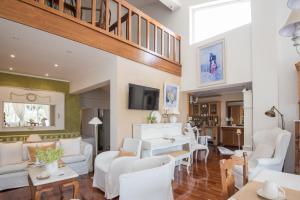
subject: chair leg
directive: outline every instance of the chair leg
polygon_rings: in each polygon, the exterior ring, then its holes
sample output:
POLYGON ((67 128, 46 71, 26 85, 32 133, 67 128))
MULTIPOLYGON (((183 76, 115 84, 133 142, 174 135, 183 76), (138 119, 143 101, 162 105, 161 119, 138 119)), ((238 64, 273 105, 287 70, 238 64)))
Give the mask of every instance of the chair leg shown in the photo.
POLYGON ((196 157, 195 159, 197 162, 198 158, 198 150, 196 150, 196 157))
POLYGON ((179 162, 179 166, 178 171, 181 171, 181 159, 179 162))
POLYGON ((208 153, 209 155, 209 149, 207 147, 206 152, 205 159, 205 163, 207 163, 208 153))
POLYGON ((187 162, 188 162, 187 165, 187 173, 189 176, 189 168, 191 164, 190 156, 189 155, 187 162))

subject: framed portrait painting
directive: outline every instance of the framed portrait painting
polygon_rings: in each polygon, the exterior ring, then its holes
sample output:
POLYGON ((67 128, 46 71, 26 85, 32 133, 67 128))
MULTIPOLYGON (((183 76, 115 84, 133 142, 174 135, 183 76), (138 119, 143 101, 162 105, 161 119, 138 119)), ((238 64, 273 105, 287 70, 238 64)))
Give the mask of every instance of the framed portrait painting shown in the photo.
POLYGON ((170 109, 178 109, 179 101, 179 86, 174 84, 166 84, 168 83, 164 84, 164 107, 170 109))
POLYGON ((225 83, 226 79, 225 74, 226 74, 226 70, 224 64, 224 52, 225 44, 224 40, 220 40, 202 47, 199 47, 198 52, 198 68, 199 86, 205 86, 217 84, 225 83))

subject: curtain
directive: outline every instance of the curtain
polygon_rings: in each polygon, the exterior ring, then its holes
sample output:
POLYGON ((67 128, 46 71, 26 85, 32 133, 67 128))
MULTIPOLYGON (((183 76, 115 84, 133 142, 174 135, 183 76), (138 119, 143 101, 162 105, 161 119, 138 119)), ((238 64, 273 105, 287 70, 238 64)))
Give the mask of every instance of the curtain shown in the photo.
POLYGON ((20 121, 19 122, 19 126, 23 126, 24 124, 24 120, 25 108, 25 104, 17 103, 12 103, 13 107, 14 110, 20 121))

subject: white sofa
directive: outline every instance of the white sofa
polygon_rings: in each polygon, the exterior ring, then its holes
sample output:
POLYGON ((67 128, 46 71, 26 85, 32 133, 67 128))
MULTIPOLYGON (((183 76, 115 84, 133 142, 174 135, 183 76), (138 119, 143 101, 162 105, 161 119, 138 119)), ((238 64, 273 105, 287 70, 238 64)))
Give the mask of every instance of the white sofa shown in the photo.
MULTIPOLYGON (((264 169, 268 169, 278 171, 282 171, 283 166, 286 154, 288 149, 291 136, 291 133, 285 130, 278 128, 273 128, 273 129, 258 131, 253 135, 254 151, 246 151, 248 155, 249 159, 248 166, 249 172, 248 177, 251 181, 258 173, 264 169), (273 148, 269 149, 268 150, 268 146, 273 148)), ((235 184, 236 188, 241 188, 243 185, 243 172, 241 166, 235 166, 234 168, 235 184)), ((244 151, 237 150, 235 153, 236 156, 241 156, 244 151)))
MULTIPOLYGON (((0 167, 0 191, 8 189, 16 188, 21 187, 28 186, 28 174, 27 170, 28 164, 28 150, 27 145, 33 145, 46 144, 51 142, 44 143, 46 142, 39 143, 23 143, 23 150, 22 155, 24 163, 14 164, 3 166, 0 167)), ((92 145, 82 141, 80 143, 80 155, 70 156, 66 156, 61 158, 65 163, 65 164, 69 166, 80 175, 85 174, 93 170, 92 167, 92 145)))
POLYGON ((173 200, 172 180, 174 176, 175 160, 172 156, 155 156, 134 161, 132 165, 132 172, 123 174, 119 177, 120 183, 120 200, 173 200))

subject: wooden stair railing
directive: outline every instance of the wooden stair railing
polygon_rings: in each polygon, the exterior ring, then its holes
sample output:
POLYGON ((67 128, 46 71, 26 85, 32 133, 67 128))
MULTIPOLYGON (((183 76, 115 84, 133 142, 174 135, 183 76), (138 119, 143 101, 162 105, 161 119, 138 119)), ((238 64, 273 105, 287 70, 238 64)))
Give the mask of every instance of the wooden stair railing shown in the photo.
MULTIPOLYGON (((33 6, 77 23, 88 28, 91 28, 114 39, 115 39, 153 55, 150 57, 143 53, 142 58, 136 58, 139 63, 142 59, 147 60, 144 64, 150 63, 149 65, 158 69, 181 76, 181 53, 180 49, 181 41, 181 37, 158 22, 136 8, 124 0, 12 0, 12 2, 20 4, 20 2, 33 6), (157 57, 158 59, 154 58, 153 56, 157 57)), ((15 21, 22 23, 15 12, 8 14, 4 11, 0 11, 0 16, 7 18, 6 16, 12 17, 12 19, 18 19, 15 21)), ((5 0, 1 0, 0 7, 5 8, 11 1, 5 0)), ((125 57, 135 60, 132 56, 126 55, 125 57)), ((114 53, 119 50, 113 50, 109 49, 108 51, 114 53)), ((34 27, 43 26, 39 24, 34 27)), ((11 12, 14 6, 10 7, 11 12)), ((28 14, 26 17, 33 17, 28 14)), ((62 30, 55 30, 59 32, 62 30)))
MULTIPOLYGON (((159 27, 162 31, 161 37, 161 51, 159 54, 155 48, 153 52, 158 54, 166 59, 180 65, 180 43, 181 37, 168 29, 139 10, 124 0, 90 0, 91 4, 91 7, 82 7, 83 0, 39 0, 39 3, 48 5, 53 4, 58 4, 58 9, 65 12, 65 13, 73 16, 82 19, 82 9, 91 10, 91 19, 90 23, 99 27, 111 33, 121 36, 123 23, 127 21, 128 25, 125 31, 128 39, 131 32, 132 27, 132 23, 129 22, 134 14, 138 15, 138 30, 142 29, 140 28, 142 19, 146 21, 146 38, 142 38, 141 31, 137 31, 138 33, 138 45, 141 46, 141 39, 146 40, 146 49, 151 51, 149 47, 151 41, 157 48, 157 37, 159 37, 157 34, 157 30, 159 27), (113 3, 117 5, 117 13, 113 13, 119 18, 112 24, 111 23, 112 11, 111 7, 113 3), (153 41, 150 40, 149 35, 149 27, 151 23, 155 26, 154 31, 155 31, 153 41), (122 15, 121 10, 123 8, 128 9, 128 13, 122 15), (97 10, 97 1, 100 6, 97 10), (99 20, 96 20, 98 11, 99 20), (165 33, 167 37, 163 38, 165 33), (80 12, 81 16, 77 16, 80 12), (165 38, 169 41, 164 41, 165 38), (172 42, 173 46, 170 46, 172 42)), ((57 6, 52 8, 57 9, 57 6)))

